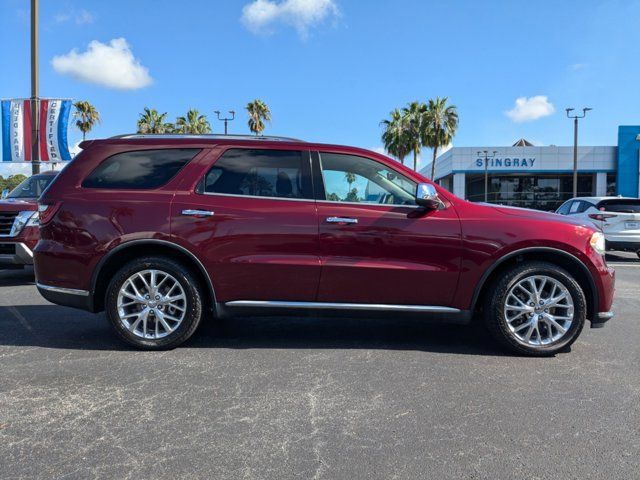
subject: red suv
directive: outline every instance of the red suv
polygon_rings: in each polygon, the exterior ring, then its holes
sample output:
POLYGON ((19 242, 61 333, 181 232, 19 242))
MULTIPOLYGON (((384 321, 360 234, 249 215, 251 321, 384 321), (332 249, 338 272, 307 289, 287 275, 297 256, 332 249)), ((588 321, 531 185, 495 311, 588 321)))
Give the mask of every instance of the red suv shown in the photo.
POLYGON ((57 171, 49 171, 29 177, 12 190, 5 199, 0 200, 0 269, 13 268, 19 268, 33 264, 33 250, 39 238, 38 225, 37 199, 56 176, 57 171))
POLYGON ((161 349, 178 346, 194 333, 205 313, 220 317, 254 314, 317 314, 411 316, 464 324, 482 316, 490 332, 503 344, 519 353, 547 356, 567 347, 577 338, 587 318, 593 327, 601 327, 611 316, 615 272, 604 262, 604 236, 591 224, 572 221, 555 214, 466 202, 385 156, 358 148, 310 143, 285 138, 226 136, 127 136, 83 142, 84 150, 57 178, 40 199, 41 238, 35 250, 35 266, 39 292, 51 302, 98 312, 104 310, 120 338, 140 348, 161 349))

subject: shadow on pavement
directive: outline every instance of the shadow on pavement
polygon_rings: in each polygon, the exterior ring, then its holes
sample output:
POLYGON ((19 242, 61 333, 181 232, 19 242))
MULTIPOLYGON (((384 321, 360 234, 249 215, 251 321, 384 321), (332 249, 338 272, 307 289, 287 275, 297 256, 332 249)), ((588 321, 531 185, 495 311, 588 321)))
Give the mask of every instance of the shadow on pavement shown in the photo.
MULTIPOLYGON (((222 321, 207 319, 190 340, 185 344, 184 348, 218 348, 241 349, 265 348, 312 349, 369 349, 410 350, 473 355, 509 355, 496 347, 479 325, 465 326, 437 324, 413 319, 388 319, 292 318, 252 317, 222 321)), ((103 314, 96 315, 63 307, 47 305, 27 305, 14 307, 0 307, 0 345, 23 346, 34 346, 48 348, 90 350, 133 350, 116 337, 103 314)))
POLYGON ((23 267, 25 268, 7 269, 0 269, 0 287, 6 286, 9 287, 14 286, 31 285, 35 284, 35 280, 33 267, 23 267))

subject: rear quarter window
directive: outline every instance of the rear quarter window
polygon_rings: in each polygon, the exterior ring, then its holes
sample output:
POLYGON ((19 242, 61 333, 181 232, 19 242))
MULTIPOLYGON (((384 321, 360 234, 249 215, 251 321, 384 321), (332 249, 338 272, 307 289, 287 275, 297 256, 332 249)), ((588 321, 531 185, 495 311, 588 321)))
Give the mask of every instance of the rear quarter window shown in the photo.
POLYGON ((157 150, 145 150, 122 152, 107 158, 94 170, 88 176, 81 185, 85 188, 126 189, 153 189, 163 186, 170 180, 193 158, 202 150, 198 149, 159 149, 157 150))

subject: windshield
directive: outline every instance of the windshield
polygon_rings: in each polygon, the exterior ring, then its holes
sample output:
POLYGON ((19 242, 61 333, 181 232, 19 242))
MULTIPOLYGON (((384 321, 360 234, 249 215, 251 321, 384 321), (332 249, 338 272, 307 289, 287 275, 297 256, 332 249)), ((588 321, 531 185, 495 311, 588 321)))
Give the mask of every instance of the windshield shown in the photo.
POLYGON ((55 175, 48 174, 44 175, 35 175, 26 179, 10 192, 7 198, 38 198, 55 177, 55 175))

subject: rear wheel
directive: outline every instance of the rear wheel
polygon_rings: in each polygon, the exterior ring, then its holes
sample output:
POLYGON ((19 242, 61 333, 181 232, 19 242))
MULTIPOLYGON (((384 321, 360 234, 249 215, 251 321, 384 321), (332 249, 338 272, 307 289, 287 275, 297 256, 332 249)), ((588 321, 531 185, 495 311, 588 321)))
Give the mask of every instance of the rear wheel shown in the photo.
POLYGON ((188 339, 194 332, 200 323, 202 315, 202 296, 199 284, 189 270, 183 265, 165 257, 145 257, 126 264, 115 275, 108 286, 105 304, 107 315, 117 334, 125 341, 139 348, 152 349, 167 349, 176 347, 188 339))
POLYGON ((528 262, 519 265, 508 271, 492 285, 485 300, 485 322, 490 332, 500 343, 516 353, 538 356, 552 355, 569 346, 576 340, 584 325, 586 314, 586 302, 584 294, 580 286, 570 274, 556 265, 544 262, 528 262))

